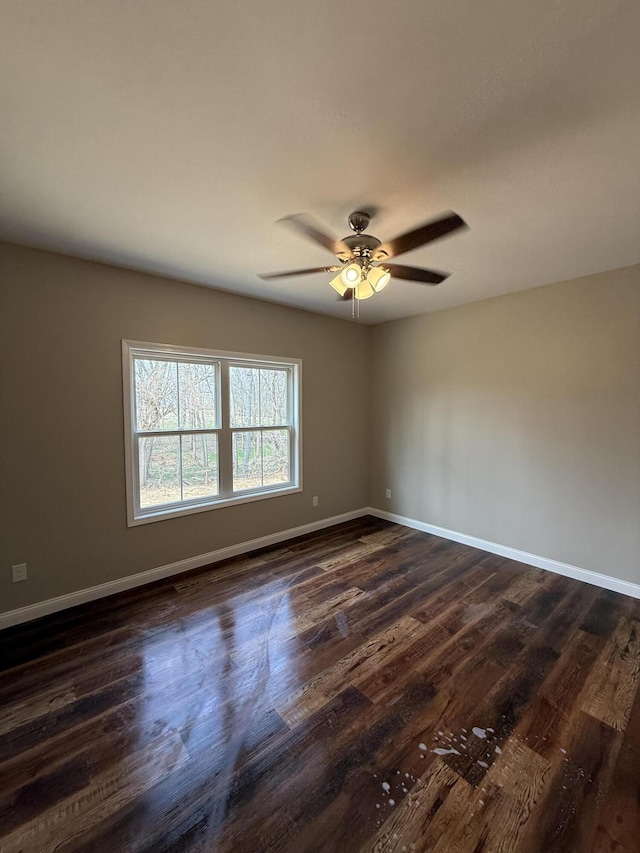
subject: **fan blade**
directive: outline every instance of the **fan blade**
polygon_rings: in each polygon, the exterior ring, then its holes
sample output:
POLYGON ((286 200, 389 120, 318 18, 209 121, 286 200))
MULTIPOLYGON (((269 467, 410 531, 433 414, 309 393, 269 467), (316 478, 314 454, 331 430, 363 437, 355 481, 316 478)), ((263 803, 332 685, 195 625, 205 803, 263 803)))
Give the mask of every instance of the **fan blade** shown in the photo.
POLYGON ((385 263, 384 268, 388 270, 393 277, 427 284, 436 285, 445 280, 450 274, 427 269, 394 264, 389 264, 385 263))
POLYGON ((265 280, 303 275, 322 272, 337 272, 341 267, 319 267, 317 268, 302 269, 296 270, 279 272, 264 274, 258 274, 261 279, 265 280))
POLYGON ((392 240, 381 245, 374 253, 374 257, 379 260, 391 258, 436 240, 458 229, 468 227, 462 218, 451 211, 449 214, 439 219, 428 222, 411 231, 399 236, 392 240))
POLYGON ((297 214, 284 217, 278 221, 293 227, 317 243, 323 246, 336 255, 346 255, 351 256, 351 251, 347 245, 340 240, 327 233, 323 230, 306 214, 297 214))

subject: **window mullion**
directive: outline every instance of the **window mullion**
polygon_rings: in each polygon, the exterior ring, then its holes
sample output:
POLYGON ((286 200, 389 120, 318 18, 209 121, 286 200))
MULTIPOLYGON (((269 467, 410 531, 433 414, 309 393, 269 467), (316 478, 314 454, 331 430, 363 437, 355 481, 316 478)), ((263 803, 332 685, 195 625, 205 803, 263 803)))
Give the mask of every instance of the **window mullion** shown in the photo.
POLYGON ((181 395, 180 390, 180 371, 179 364, 177 361, 175 365, 176 371, 176 385, 177 397, 176 401, 177 415, 177 424, 178 430, 181 430, 181 416, 180 399, 181 395))
POLYGON ((230 397, 229 364, 225 361, 221 361, 220 370, 220 379, 221 391, 220 395, 221 417, 220 442, 219 454, 220 488, 221 495, 227 497, 232 495, 232 432, 230 426, 230 397))
POLYGON ((181 430, 147 430, 133 431, 134 437, 141 438, 150 437, 148 438, 161 437, 166 437, 188 435, 198 435, 214 433, 220 430, 216 427, 206 427, 208 428, 181 430))
POLYGON ((261 486, 264 487, 264 446, 263 437, 264 433, 262 428, 260 431, 260 450, 261 472, 261 486))

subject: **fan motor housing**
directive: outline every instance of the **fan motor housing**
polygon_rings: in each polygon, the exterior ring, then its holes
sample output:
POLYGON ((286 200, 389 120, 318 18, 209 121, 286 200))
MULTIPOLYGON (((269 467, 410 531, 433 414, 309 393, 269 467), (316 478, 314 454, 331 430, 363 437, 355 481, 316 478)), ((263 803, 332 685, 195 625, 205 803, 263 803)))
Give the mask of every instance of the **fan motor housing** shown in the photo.
POLYGON ((352 252, 354 256, 369 257, 374 250, 381 245, 381 241, 373 236, 362 233, 343 237, 342 242, 347 245, 352 252))

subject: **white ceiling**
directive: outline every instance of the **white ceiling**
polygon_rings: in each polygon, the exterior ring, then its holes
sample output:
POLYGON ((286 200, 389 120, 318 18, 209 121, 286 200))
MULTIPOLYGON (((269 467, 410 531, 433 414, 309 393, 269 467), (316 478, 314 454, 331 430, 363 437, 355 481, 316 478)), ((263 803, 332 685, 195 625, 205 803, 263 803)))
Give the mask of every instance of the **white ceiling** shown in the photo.
POLYGON ((452 276, 437 288, 395 280, 382 293, 362 304, 362 321, 375 323, 640 262, 640 4, 635 0, 405 0, 352 3, 335 0, 0 0, 0 238, 155 272, 346 318, 350 305, 336 301, 325 274, 263 283, 256 273, 331 263, 331 254, 274 222, 285 215, 306 210, 344 237, 348 212, 368 205, 378 211, 368 231, 385 240, 451 208, 463 216, 472 229, 398 258, 398 262, 452 271, 452 276))

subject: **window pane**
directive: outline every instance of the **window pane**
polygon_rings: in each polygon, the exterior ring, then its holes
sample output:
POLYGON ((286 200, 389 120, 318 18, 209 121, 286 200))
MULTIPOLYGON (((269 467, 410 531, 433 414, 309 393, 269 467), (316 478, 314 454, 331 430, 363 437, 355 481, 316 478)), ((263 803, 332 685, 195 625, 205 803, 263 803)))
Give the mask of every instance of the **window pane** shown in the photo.
POLYGON ((284 370, 260 369, 260 426, 282 425, 288 423, 288 407, 287 403, 288 389, 288 371, 284 370))
POLYGON ((177 411, 178 392, 177 375, 177 363, 169 361, 135 358, 135 371, 134 375, 136 412, 136 430, 141 431, 170 430, 176 429, 178 425, 177 411))
POLYGON ((262 456, 261 452, 262 440, 262 435, 260 431, 249 431, 233 434, 233 492, 255 488, 262 487, 262 456))
POLYGON ((178 366, 179 410, 179 429, 197 429, 214 428, 218 427, 216 405, 216 364, 208 364, 181 362, 178 366))
POLYGON ((219 493, 218 476, 218 450, 217 435, 213 434, 181 435, 183 500, 187 500, 195 498, 215 496, 219 493))
POLYGON ((263 486, 289 482, 290 478, 289 462, 290 458, 290 434, 288 430, 264 430, 262 435, 263 481, 263 486))
POLYGON ((179 445, 180 440, 178 436, 167 436, 165 437, 139 437, 138 442, 139 453, 140 507, 146 507, 175 502, 181 500, 180 479, 180 468, 179 445))
POLYGON ((268 430, 237 432, 233 434, 233 492, 290 482, 290 432, 286 429, 268 430))
POLYGON ((256 368, 250 368, 231 366, 229 370, 230 396, 230 422, 232 427, 247 427, 260 425, 260 406, 259 402, 260 384, 260 370, 256 368))

